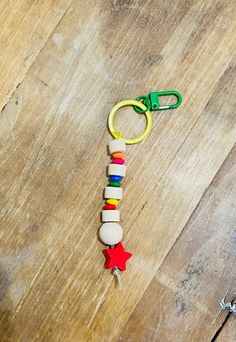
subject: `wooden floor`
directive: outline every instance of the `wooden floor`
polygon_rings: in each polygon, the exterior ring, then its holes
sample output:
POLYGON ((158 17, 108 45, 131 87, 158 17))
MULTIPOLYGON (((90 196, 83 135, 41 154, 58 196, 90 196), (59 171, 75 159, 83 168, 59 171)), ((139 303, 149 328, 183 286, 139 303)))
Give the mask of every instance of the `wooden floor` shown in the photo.
MULTIPOLYGON (((174 1, 90 0, 1 0, 0 5, 0 105, 1 152, 0 303, 0 342, 44 342, 107 342, 114 341, 151 342, 236 341, 236 317, 220 309, 219 302, 224 296, 228 302, 236 295, 236 147, 236 68, 235 64, 236 22, 234 0, 178 0, 174 1), (117 289, 109 271, 104 269, 103 245, 97 239, 102 203, 102 190, 107 183, 106 168, 109 162, 106 146, 110 139, 106 126, 108 112, 117 101, 148 93, 152 90, 164 90, 179 89, 184 99, 182 106, 175 110, 153 113, 154 128, 151 135, 142 143, 128 147, 127 158, 128 174, 124 182, 125 195, 122 204, 122 224, 124 231, 124 246, 134 254, 123 274, 123 289, 117 289)), ((130 136, 140 133, 144 126, 144 118, 127 109, 118 117, 117 124, 124 133, 130 136)))

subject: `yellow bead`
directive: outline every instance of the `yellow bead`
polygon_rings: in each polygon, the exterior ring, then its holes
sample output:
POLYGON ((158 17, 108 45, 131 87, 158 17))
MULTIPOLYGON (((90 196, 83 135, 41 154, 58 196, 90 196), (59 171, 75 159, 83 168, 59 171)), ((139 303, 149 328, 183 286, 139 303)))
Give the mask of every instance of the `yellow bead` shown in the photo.
POLYGON ((109 204, 116 205, 119 203, 119 200, 115 199, 108 199, 105 201, 109 204))

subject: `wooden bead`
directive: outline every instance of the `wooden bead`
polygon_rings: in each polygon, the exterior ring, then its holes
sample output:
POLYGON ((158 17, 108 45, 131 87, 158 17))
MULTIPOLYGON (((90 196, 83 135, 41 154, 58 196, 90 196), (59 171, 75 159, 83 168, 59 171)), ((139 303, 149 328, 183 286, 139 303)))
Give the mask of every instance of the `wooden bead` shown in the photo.
POLYGON ((115 164, 120 164, 121 165, 125 163, 125 160, 121 158, 114 158, 113 160, 112 158, 112 163, 115 164))
POLYGON ((124 165, 114 164, 110 163, 112 164, 109 164, 108 169, 108 175, 115 176, 119 176, 124 177, 126 174, 126 166, 124 165))
POLYGON ((122 228, 118 223, 114 222, 106 222, 100 227, 99 234, 101 241, 108 245, 114 245, 120 242, 123 236, 123 232, 122 228))
POLYGON ((120 211, 118 210, 103 210, 102 213, 102 221, 105 222, 119 222, 120 220, 120 211))
POLYGON ((118 205, 119 201, 120 200, 114 199, 107 199, 106 202, 107 204, 116 205, 114 206, 118 205))
POLYGON ((112 158, 120 158, 124 159, 124 153, 122 152, 116 152, 112 154, 112 158))
POLYGON ((104 197, 110 199, 120 199, 118 200, 122 199, 123 193, 123 189, 121 188, 107 186, 105 189, 104 193, 104 197))
POLYGON ((109 150, 111 155, 116 152, 125 152, 126 150, 126 145, 124 141, 120 139, 114 139, 116 140, 112 140, 109 144, 109 150))

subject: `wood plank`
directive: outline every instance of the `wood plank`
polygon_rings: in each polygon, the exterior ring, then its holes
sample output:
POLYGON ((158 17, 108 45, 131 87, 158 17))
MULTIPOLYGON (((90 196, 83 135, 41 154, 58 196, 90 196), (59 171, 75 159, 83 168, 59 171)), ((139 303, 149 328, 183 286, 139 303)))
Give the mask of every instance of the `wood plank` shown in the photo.
MULTIPOLYGON (((125 4, 121 2, 91 3, 75 1, 49 40, 25 79, 15 94, 17 101, 11 101, 2 114, 1 127, 3 125, 1 182, 2 190, 1 256, 2 274, 6 284, 2 304, 1 326, 9 328, 11 338, 21 340, 85 341, 112 340, 118 335, 180 232, 235 141, 235 118, 232 113, 234 108, 235 68, 231 64, 233 55, 235 24, 231 1, 227 6, 220 1, 203 5, 201 1, 153 2, 149 1, 125 4), (155 118, 154 131, 147 141, 128 150, 127 157, 129 174, 124 184, 126 192, 122 208, 126 247, 134 252, 134 257, 124 277, 125 288, 118 292, 108 271, 102 270, 103 258, 96 234, 102 202, 102 188, 106 185, 105 168, 108 163, 104 147, 109 139, 106 130, 107 113, 116 100, 129 96, 133 98, 142 92, 148 92, 148 88, 161 89, 169 87, 177 88, 184 94, 185 106, 171 113, 165 112, 155 118), (183 170, 185 180, 179 170, 183 170), (170 16, 162 15, 169 12, 170 16)), ((121 115, 119 124, 126 127, 126 134, 136 133, 143 127, 131 110, 129 119, 121 115)), ((2 339, 6 336, 3 328, 2 339)))
POLYGON ((217 342, 234 341, 236 340, 236 323, 235 316, 230 316, 226 323, 223 327, 221 331, 216 340, 217 342))
POLYGON ((51 33, 62 17, 72 0, 57 0, 59 1, 49 0, 34 1, 24 0, 3 0, 0 4, 0 25, 1 29, 0 34, 0 111, 7 102, 13 92, 23 79, 28 70, 37 57, 40 51, 49 37, 51 33))
MULTIPOLYGON (((223 323, 228 313, 227 311, 220 311, 219 303, 222 298, 232 298, 235 290, 236 276, 233 270, 236 261, 235 242, 236 231, 235 227, 236 217, 235 203, 236 187, 236 147, 230 155, 211 184, 187 225, 158 271, 133 313, 120 336, 120 340, 127 341, 210 341, 223 323)), ((231 317, 229 327, 223 329, 217 340, 228 341, 234 341, 235 319, 231 317)))

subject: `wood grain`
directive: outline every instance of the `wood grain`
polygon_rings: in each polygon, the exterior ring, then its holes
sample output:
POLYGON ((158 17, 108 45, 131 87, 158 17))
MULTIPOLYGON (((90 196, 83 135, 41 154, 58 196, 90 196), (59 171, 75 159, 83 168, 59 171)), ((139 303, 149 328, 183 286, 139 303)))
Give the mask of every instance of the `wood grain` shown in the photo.
POLYGON ((58 23, 72 0, 42 0, 38 1, 26 0, 3 0, 0 4, 0 28, 1 26, 0 36, 0 109, 5 105, 13 92, 23 79, 27 71, 35 60, 51 33, 58 23))
POLYGON ((230 316, 230 319, 228 320, 227 321, 217 338, 216 340, 217 342, 234 341, 236 340, 235 318, 234 316, 230 316))
MULTIPOLYGON (((236 283, 236 277, 233 271, 236 257, 235 248, 235 237, 236 231, 235 226, 236 218, 235 201, 236 189, 235 185, 236 165, 236 148, 234 148, 208 189, 188 223, 161 266, 127 323, 123 332, 120 336, 121 341, 194 341, 211 341, 215 334, 223 323, 228 313, 220 310, 219 301, 226 296, 226 301, 231 300, 233 295, 236 283)), ((223 341, 234 341, 233 332, 236 326, 236 322, 232 316, 232 335, 223 341)))
MULTIPOLYGON (((3 341, 115 341, 123 336, 129 337, 133 330, 132 318, 149 289, 157 286, 164 295, 167 285, 158 278, 160 264, 166 265, 168 254, 210 184, 235 143, 235 62, 234 58, 236 21, 233 14, 234 1, 205 1, 155 1, 74 1, 65 14, 29 69, 23 80, 1 113, 1 228, 0 278, 2 286, 0 305, 0 336, 3 341), (124 281, 124 288, 118 291, 109 272, 103 269, 102 247, 97 239, 103 188, 106 184, 105 169, 110 160, 106 155, 106 144, 110 140, 106 128, 107 113, 117 101, 126 97, 134 98, 153 89, 167 89, 176 88, 183 94, 184 102, 181 108, 170 112, 154 113, 154 129, 151 136, 143 143, 127 150, 128 175, 124 182, 125 196, 122 205, 122 223, 125 233, 125 246, 134 253, 126 273, 122 274, 124 281)), ((138 134, 143 128, 143 119, 127 109, 129 116, 121 114, 116 122, 126 135, 138 134)), ((218 293, 214 287, 209 307, 218 293)), ((218 329, 220 318, 211 330, 218 329)), ((151 305, 153 290, 147 300, 151 305)), ((146 333, 145 327, 136 330, 146 333)), ((219 267, 224 273, 224 263, 219 267)), ((140 315, 145 322, 145 312, 140 315)), ((176 264, 171 261, 168 268, 176 264)), ((155 334, 160 333, 154 326, 155 334)))

